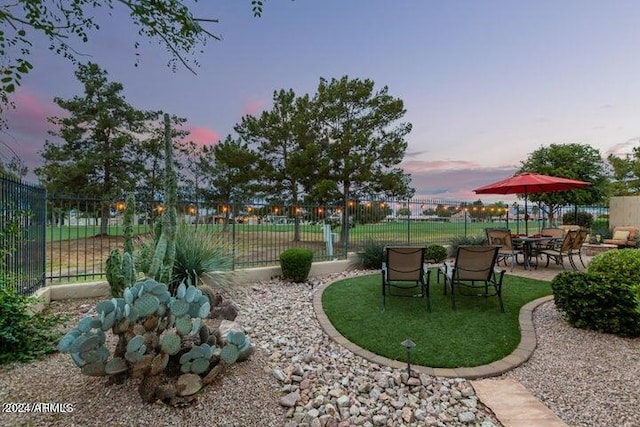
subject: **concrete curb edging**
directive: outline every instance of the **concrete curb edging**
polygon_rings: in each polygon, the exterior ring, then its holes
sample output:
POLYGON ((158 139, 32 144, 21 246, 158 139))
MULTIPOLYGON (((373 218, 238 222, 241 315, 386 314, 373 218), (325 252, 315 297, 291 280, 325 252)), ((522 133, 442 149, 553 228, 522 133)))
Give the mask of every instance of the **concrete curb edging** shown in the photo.
MULTIPOLYGON (((419 372, 441 377, 475 379, 498 376, 526 362, 531 356, 536 346, 536 337, 533 322, 533 312, 537 307, 546 302, 554 300, 552 294, 527 303, 520 309, 519 320, 521 332, 521 339, 519 344, 511 354, 497 361, 484 365, 473 367, 451 368, 435 368, 412 364, 412 368, 419 372)), ((322 294, 327 287, 339 280, 344 280, 340 278, 322 285, 313 295, 313 305, 316 316, 321 327, 333 341, 343 346, 355 354, 364 358, 374 363, 400 369, 406 367, 406 363, 384 357, 362 348, 347 339, 337 331, 325 313, 322 306, 322 294)))

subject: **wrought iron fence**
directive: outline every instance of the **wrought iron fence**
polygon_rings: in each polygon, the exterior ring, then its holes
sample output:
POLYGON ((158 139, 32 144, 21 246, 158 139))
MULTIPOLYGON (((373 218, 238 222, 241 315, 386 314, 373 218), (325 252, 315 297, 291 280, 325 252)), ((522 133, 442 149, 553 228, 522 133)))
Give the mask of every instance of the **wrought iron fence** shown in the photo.
POLYGON ((25 183, 0 173, 0 278, 2 286, 12 286, 23 294, 30 294, 34 292, 45 284, 45 214, 46 192, 43 188, 25 183))
MULTIPOLYGON (((182 201, 178 205, 179 222, 198 231, 216 234, 225 254, 232 258, 234 269, 277 264, 281 253, 288 248, 310 248, 316 261, 345 258, 348 252, 359 251, 370 241, 392 244, 448 244, 453 237, 483 235, 486 227, 505 227, 519 233, 524 231, 524 220, 528 220, 529 232, 549 225, 543 210, 531 206, 525 215, 523 205, 504 207, 474 205, 470 202, 439 200, 416 200, 402 201, 386 199, 351 201, 345 206, 326 205, 286 206, 258 202, 242 204, 227 201, 209 202, 182 201)), ((106 203, 98 199, 49 197, 47 201, 47 278, 51 280, 72 279, 95 279, 103 276, 110 251, 123 246, 124 201, 115 200, 106 203)), ((164 208, 161 201, 137 202, 134 229, 138 240, 152 237, 154 219, 159 217, 164 208)), ((579 211, 589 212, 600 225, 609 212, 606 207, 579 207, 579 211)), ((555 216, 558 221, 562 221, 562 212, 555 216)), ((567 212, 576 210, 568 207, 567 212)))

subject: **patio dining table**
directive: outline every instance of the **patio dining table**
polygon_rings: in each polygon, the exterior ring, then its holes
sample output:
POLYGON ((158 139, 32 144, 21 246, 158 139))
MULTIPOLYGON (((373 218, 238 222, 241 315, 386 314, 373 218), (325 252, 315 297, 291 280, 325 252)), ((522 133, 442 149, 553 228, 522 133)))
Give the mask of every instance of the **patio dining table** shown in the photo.
MULTIPOLYGON (((532 236, 520 235, 512 235, 512 242, 515 244, 522 244, 524 256, 524 268, 531 270, 532 265, 531 263, 531 259, 534 253, 534 246, 542 243, 543 242, 550 242, 557 238, 549 235, 543 235, 537 234, 532 236)), ((537 267, 537 260, 536 262, 536 269, 537 267)))

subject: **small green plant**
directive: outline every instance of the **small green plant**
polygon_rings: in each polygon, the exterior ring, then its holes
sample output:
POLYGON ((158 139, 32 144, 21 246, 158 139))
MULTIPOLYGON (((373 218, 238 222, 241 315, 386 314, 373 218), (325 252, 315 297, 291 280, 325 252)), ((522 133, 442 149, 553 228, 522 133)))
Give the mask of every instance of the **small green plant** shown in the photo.
POLYGON ((132 286, 136 279, 136 274, 135 265, 133 257, 133 218, 135 211, 135 198, 132 194, 128 194, 126 201, 126 205, 123 222, 124 230, 124 254, 121 256, 117 248, 111 251, 106 263, 106 277, 110 287, 110 292, 113 297, 120 297, 126 287, 132 286))
POLYGON ((364 243, 362 251, 357 254, 360 267, 364 269, 368 269, 377 270, 381 269, 384 257, 384 250, 385 244, 381 242, 374 240, 368 240, 364 243))
POLYGON ((280 262, 283 278, 291 280, 295 282, 302 282, 306 280, 310 271, 313 259, 313 253, 310 249, 296 248, 286 250, 280 254, 280 262))
POLYGON ((455 256, 457 252, 458 246, 479 246, 486 245, 487 241, 486 236, 482 235, 475 236, 456 236, 450 239, 449 251, 448 256, 455 256))
POLYGON ((40 358, 45 355, 56 351, 56 344, 61 334, 56 328, 65 319, 60 316, 56 316, 44 312, 32 313, 32 306, 36 301, 35 297, 21 295, 16 290, 4 277, 0 276, 0 364, 12 362, 26 362, 40 358))
POLYGON ((594 216, 588 212, 580 211, 576 213, 572 212, 567 212, 563 214, 562 218, 563 224, 572 224, 579 225, 583 228, 590 229, 594 222, 594 216))
POLYGON ((447 250, 444 246, 437 244, 426 245, 425 255, 425 259, 434 263, 440 263, 444 261, 447 257, 448 253, 447 254, 447 250))
POLYGON ((600 274, 577 272, 564 272, 557 275, 551 282, 555 303, 558 309, 569 323, 576 327, 631 337, 640 336, 640 300, 638 296, 639 284, 630 285, 611 276, 600 274))

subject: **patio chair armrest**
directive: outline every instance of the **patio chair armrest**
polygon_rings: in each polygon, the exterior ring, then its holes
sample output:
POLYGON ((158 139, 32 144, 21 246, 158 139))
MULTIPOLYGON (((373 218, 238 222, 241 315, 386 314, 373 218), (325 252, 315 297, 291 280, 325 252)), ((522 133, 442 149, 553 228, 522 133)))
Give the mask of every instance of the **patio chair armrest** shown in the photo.
POLYGON ((495 266, 493 272, 494 280, 496 283, 501 285, 504 275, 506 272, 506 270, 495 266))

